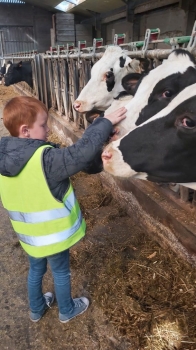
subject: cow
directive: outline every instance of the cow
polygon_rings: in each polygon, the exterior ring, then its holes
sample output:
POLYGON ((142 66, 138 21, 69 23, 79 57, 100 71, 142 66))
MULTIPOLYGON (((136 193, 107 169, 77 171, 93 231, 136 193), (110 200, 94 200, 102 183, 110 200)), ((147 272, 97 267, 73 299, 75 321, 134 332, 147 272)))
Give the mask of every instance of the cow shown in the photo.
POLYGON ((196 82, 184 89, 163 109, 150 118, 145 118, 122 138, 107 145, 102 154, 102 158, 105 171, 115 176, 126 177, 132 177, 155 182, 177 183, 190 188, 196 189, 196 161, 195 163, 196 154, 196 82))
POLYGON ((19 82, 24 81, 32 88, 33 88, 32 71, 31 62, 29 61, 23 61, 25 62, 20 61, 19 63, 12 63, 7 67, 5 77, 5 85, 8 86, 19 82))
POLYGON ((6 71, 6 64, 4 63, 5 64, 1 67, 0 72, 3 76, 4 75, 6 71))
MULTIPOLYGON (((111 140, 115 140, 120 138, 126 134, 131 129, 147 120, 168 105, 178 93, 188 86, 196 82, 196 73, 194 56, 187 51, 182 49, 175 49, 169 56, 161 65, 152 70, 141 78, 138 82, 135 88, 135 97, 127 101, 125 99, 119 107, 125 106, 127 108, 126 119, 122 120, 120 124, 115 126, 116 132, 111 140)), ((105 116, 116 109, 117 105, 113 104, 105 112, 105 116)))
POLYGON ((6 73, 6 72, 8 69, 11 63, 12 65, 12 62, 11 61, 7 61, 9 62, 3 64, 3 65, 0 69, 0 84, 4 85, 4 77, 6 73))
POLYGON ((118 96, 117 97, 113 99, 111 106, 105 112, 100 113, 100 111, 96 111, 87 112, 86 114, 86 118, 89 123, 92 123, 96 118, 100 116, 103 117, 103 116, 111 113, 111 112, 116 110, 122 107, 130 101, 133 97, 135 93, 135 89, 136 85, 141 78, 143 74, 141 73, 129 73, 129 74, 123 77, 122 82, 121 81, 124 90, 120 92, 118 96))
POLYGON ((4 77, 6 70, 6 65, 4 62, 4 64, 0 69, 0 85, 3 84, 4 77))
POLYGON ((110 106, 113 101, 113 98, 118 96, 123 89, 121 82, 122 78, 127 74, 133 72, 137 73, 141 73, 146 67, 143 61, 141 63, 139 59, 132 59, 118 46, 109 46, 104 53, 101 59, 96 62, 92 68, 91 73, 91 78, 81 92, 77 99, 74 103, 73 106, 76 111, 81 113, 85 113, 93 110, 104 111, 110 106))

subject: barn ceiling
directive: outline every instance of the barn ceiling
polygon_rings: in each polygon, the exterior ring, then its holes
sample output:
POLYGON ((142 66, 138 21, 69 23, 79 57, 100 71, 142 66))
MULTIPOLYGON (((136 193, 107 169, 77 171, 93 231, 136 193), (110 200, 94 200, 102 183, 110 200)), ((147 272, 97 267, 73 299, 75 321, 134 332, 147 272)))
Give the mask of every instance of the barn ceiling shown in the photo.
MULTIPOLYGON (((59 4, 63 2, 63 6, 66 2, 66 12, 77 13, 82 14, 88 16, 92 16, 93 12, 102 13, 114 10, 114 9, 119 8, 125 5, 125 1, 121 0, 69 0, 65 1, 55 0, 25 0, 25 2, 33 5, 45 8, 51 11, 55 11, 55 7, 59 5, 59 4), (78 5, 73 5, 76 4, 78 5)), ((65 10, 65 5, 64 7, 62 6, 65 10)))

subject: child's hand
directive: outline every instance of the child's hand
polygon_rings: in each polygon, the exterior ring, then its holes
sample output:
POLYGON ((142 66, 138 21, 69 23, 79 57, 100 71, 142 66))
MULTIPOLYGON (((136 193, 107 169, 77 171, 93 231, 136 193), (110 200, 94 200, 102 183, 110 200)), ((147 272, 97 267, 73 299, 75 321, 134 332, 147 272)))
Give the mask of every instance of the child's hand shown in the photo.
POLYGON ((118 109, 110 114, 109 114, 105 116, 104 117, 110 120, 113 125, 117 124, 118 123, 122 120, 126 118, 125 112, 126 114, 127 110, 125 107, 122 107, 118 109))

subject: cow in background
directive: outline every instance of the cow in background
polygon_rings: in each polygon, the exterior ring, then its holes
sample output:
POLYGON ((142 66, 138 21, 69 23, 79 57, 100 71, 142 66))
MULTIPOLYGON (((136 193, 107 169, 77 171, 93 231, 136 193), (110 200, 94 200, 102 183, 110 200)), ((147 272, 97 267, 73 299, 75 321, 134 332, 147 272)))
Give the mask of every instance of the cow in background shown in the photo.
POLYGON ((143 69, 142 64, 139 59, 132 59, 118 46, 109 46, 104 53, 101 59, 94 64, 91 71, 91 78, 79 95, 73 106, 76 111, 80 113, 83 113, 94 110, 105 111, 112 103, 114 98, 118 96, 123 89, 122 83, 121 82, 123 77, 129 73, 141 73, 143 69))
POLYGON ((4 64, 0 69, 0 86, 3 82, 4 74, 5 74, 6 70, 6 65, 4 62, 4 64))
POLYGON ((107 145, 102 154, 102 158, 105 170, 114 176, 127 177, 132 177, 155 182, 178 183, 182 185, 196 190, 196 164, 195 160, 196 140, 196 83, 185 88, 172 100, 170 104, 159 112, 150 118, 145 118, 122 138, 107 145))
POLYGON ((5 77, 5 85, 8 86, 15 84, 19 82, 24 81, 32 88, 33 88, 32 70, 31 63, 30 61, 23 61, 25 62, 20 61, 19 63, 11 63, 8 68, 7 66, 5 77))

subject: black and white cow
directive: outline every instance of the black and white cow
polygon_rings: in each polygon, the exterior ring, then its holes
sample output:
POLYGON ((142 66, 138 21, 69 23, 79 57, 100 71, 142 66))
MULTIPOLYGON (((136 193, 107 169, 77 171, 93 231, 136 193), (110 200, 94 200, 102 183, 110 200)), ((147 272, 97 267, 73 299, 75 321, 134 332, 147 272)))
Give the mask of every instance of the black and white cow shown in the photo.
POLYGON ((128 74, 122 78, 122 83, 121 81, 124 90, 120 92, 118 96, 117 97, 113 99, 111 106, 104 112, 102 112, 94 110, 86 113, 86 118, 89 123, 92 123, 96 118, 100 116, 103 117, 105 113, 108 114, 112 111, 114 111, 124 106, 132 99, 135 93, 135 89, 138 82, 141 78, 143 75, 143 73, 130 73, 128 74))
POLYGON ((33 87, 32 72, 31 62, 30 61, 26 61, 22 62, 22 61, 18 63, 11 63, 7 69, 6 68, 5 81, 5 85, 8 86, 19 82, 24 81, 31 87, 33 87))
POLYGON ((6 70, 6 65, 5 62, 3 66, 1 66, 0 71, 0 86, 2 84, 6 70))
POLYGON ((3 76, 5 74, 6 70, 6 65, 4 62, 4 65, 0 68, 0 72, 3 76))
POLYGON ((104 53, 100 60, 97 61, 92 68, 91 73, 91 78, 79 95, 73 106, 76 111, 80 113, 85 113, 89 111, 95 110, 104 111, 112 104, 113 98, 118 96, 123 89, 121 81, 123 77, 129 73, 141 73, 145 69, 146 71, 146 62, 142 62, 138 59, 132 59, 118 46, 109 46, 104 53))
MULTIPOLYGON (((123 101, 119 107, 125 106, 127 109, 126 118, 119 123, 115 128, 117 132, 112 139, 115 140, 121 137, 136 126, 144 122, 168 105, 178 93, 188 86, 196 82, 195 58, 187 51, 182 49, 178 49, 173 51, 165 61, 159 66, 152 70, 146 75, 143 76, 136 86, 135 90, 136 90, 134 97, 128 101, 123 101)), ((113 103, 105 112, 105 115, 109 114, 117 108, 117 104, 113 103)))
POLYGON ((6 72, 9 68, 9 66, 13 63, 9 60, 6 64, 6 61, 0 69, 0 84, 4 85, 4 79, 6 72))
POLYGON ((136 126, 122 138, 107 145, 102 154, 102 158, 105 170, 114 176, 139 178, 155 182, 175 182, 191 188, 196 189, 196 152, 196 83, 185 88, 172 100, 170 104, 152 117, 148 119, 136 126))

